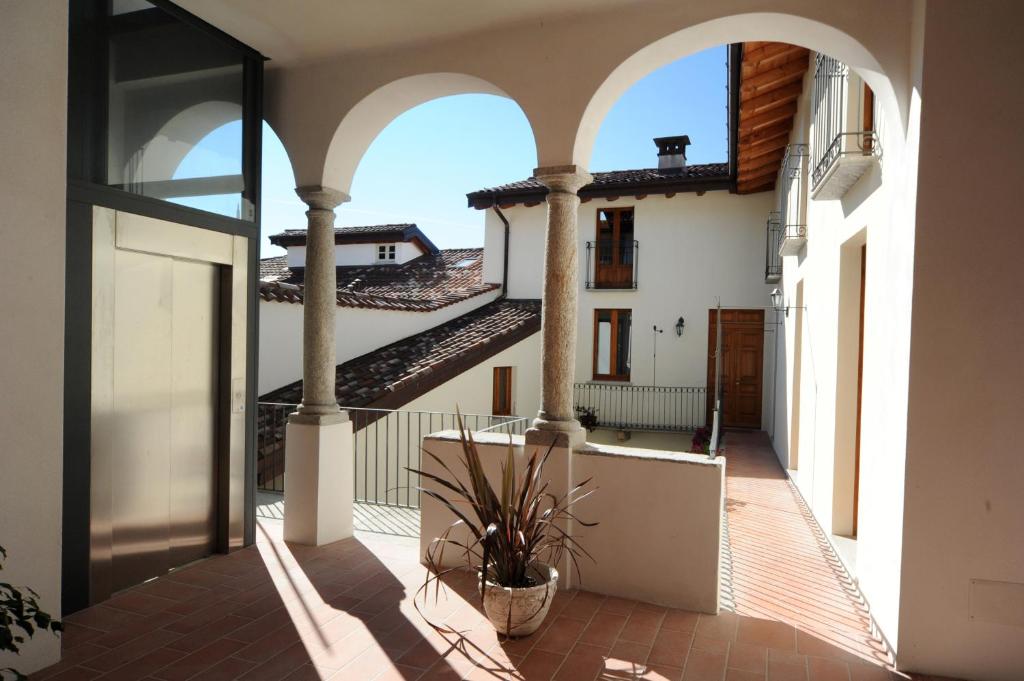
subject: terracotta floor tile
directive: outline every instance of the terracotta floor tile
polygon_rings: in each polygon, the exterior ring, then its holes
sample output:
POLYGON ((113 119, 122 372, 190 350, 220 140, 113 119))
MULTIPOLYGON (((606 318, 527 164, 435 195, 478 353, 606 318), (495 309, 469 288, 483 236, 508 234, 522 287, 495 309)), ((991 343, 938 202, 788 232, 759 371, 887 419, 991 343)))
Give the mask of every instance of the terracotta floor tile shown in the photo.
POLYGON ((106 674, 102 678, 106 681, 134 681, 145 678, 185 655, 184 652, 168 648, 158 648, 106 674))
POLYGON ((181 635, 165 630, 158 630, 145 636, 134 639, 105 653, 89 659, 83 662, 82 666, 105 672, 111 671, 140 658, 157 649, 162 648, 176 641, 181 635))
POLYGON ((672 667, 653 664, 648 664, 646 670, 640 677, 643 681, 680 681, 683 677, 683 669, 679 667, 672 667))
POLYGON ((730 669, 734 669, 755 672, 765 675, 767 667, 767 649, 761 646, 739 643, 730 644, 727 666, 730 669))
POLYGON ((581 635, 580 642, 607 647, 611 647, 617 639, 627 620, 626 616, 604 611, 600 611, 595 614, 581 635))
POLYGON ((689 651, 692 637, 692 632, 667 630, 663 628, 658 634, 654 642, 648 661, 651 665, 659 665, 673 667, 682 667, 689 651))
POLYGON ((193 677, 192 681, 231 681, 243 675, 254 667, 256 663, 251 662, 232 657, 229 657, 193 677))
POLYGON ((179 659, 153 674, 157 678, 167 681, 184 681, 213 666, 239 650, 247 644, 227 639, 218 639, 198 650, 179 659))
POLYGON ((758 672, 736 669, 727 669, 725 679, 725 681, 765 681, 766 677, 764 672, 758 672))
POLYGON ((812 657, 808 657, 808 663, 809 681, 850 681, 848 666, 845 662, 831 659, 812 657))
POLYGON ((619 640, 613 646, 609 654, 609 659, 633 663, 643 666, 646 663, 651 651, 651 646, 629 641, 619 640))
POLYGON ((783 622, 745 617, 739 619, 736 641, 743 643, 789 651, 796 651, 796 631, 794 627, 783 622))
POLYGON ((623 615, 629 615, 637 605, 637 601, 610 596, 601 603, 600 610, 614 614, 623 615))
POLYGON ((807 681, 808 677, 807 664, 805 657, 800 663, 768 659, 768 672, 767 677, 768 681, 807 681))
POLYGON ((607 649, 600 647, 583 644, 578 644, 572 650, 556 673, 554 681, 593 681, 599 672, 604 668, 607 649))
POLYGON ((580 620, 559 616, 536 643, 537 648, 545 651, 564 654, 570 651, 585 628, 586 623, 580 620))
POLYGON ((562 616, 589 621, 593 615, 597 612, 605 599, 603 595, 596 594, 584 591, 579 591, 575 596, 565 607, 560 613, 562 616))
POLYGON ((696 613, 683 610, 673 609, 669 609, 666 613, 662 625, 663 629, 692 632, 696 630, 697 625, 700 616, 696 613))
POLYGON ((726 653, 720 653, 696 649, 691 650, 687 658, 684 670, 684 681, 722 681, 726 668, 726 653))
POLYGON ((724 611, 717 616, 701 614, 695 632, 697 637, 702 638, 723 640, 730 641, 735 640, 738 623, 738 618, 735 614, 724 611))
POLYGON ((524 681, 550 681, 559 667, 565 659, 566 655, 539 650, 532 650, 517 667, 524 681))
POLYGON ((661 625, 664 614, 639 609, 638 606, 629 617, 619 635, 619 639, 640 643, 647 645, 652 645, 661 625))
POLYGON ((691 649, 702 650, 707 652, 711 652, 725 654, 729 651, 730 643, 728 640, 706 638, 699 636, 695 636, 692 641, 691 645, 691 649))

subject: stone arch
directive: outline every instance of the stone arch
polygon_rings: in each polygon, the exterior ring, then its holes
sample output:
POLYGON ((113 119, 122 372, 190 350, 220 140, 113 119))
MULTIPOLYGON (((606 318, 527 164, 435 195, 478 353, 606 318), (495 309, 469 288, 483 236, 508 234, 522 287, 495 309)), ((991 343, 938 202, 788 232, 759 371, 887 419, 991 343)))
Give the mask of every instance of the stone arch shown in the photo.
POLYGON ((719 18, 694 25, 667 35, 638 50, 612 70, 592 95, 580 119, 573 148, 573 161, 582 168, 588 166, 597 134, 601 124, 614 103, 635 83, 650 73, 672 62, 708 48, 731 43, 754 41, 784 42, 805 47, 837 57, 856 71, 874 91, 888 124, 901 126, 905 116, 905 103, 901 102, 879 62, 863 44, 845 32, 825 23, 799 16, 779 13, 748 13, 719 18))
POLYGON ((384 128, 401 114, 421 104, 443 97, 461 94, 490 94, 512 99, 505 91, 491 83, 478 77, 460 73, 430 73, 399 78, 377 89, 362 99, 346 113, 338 125, 328 146, 323 168, 321 185, 348 193, 357 167, 368 147, 384 128))

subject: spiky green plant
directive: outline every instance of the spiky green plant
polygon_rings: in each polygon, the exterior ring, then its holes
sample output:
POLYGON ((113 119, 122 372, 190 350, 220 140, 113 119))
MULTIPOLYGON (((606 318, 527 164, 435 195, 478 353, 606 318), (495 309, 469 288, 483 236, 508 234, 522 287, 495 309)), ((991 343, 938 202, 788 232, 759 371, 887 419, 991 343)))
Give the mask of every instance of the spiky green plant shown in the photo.
POLYGON ((428 547, 425 558, 429 571, 420 592, 426 597, 432 583, 436 588, 435 595, 440 593, 441 580, 445 575, 466 566, 480 570, 482 586, 489 581, 502 587, 521 588, 535 585, 529 569, 539 562, 557 566, 567 554, 579 573, 579 558, 591 556, 565 528, 568 520, 587 528, 598 523, 581 521, 569 508, 596 490, 582 491, 591 482, 590 478, 574 486, 561 498, 547 491, 550 483, 543 479, 544 468, 553 450, 553 445, 541 456, 538 449, 531 455, 521 475, 517 475, 511 436, 501 471, 500 489, 495 490, 488 480, 472 433, 464 429, 461 415, 457 414, 462 454, 459 460, 468 475, 468 485, 463 483, 448 464, 428 450, 423 450, 446 474, 434 474, 414 469, 408 469, 439 486, 439 490, 418 487, 422 493, 435 500, 452 513, 455 519, 428 547), (465 556, 465 564, 444 569, 444 552, 450 546, 458 550, 465 556), (452 535, 461 526, 469 530, 468 542, 452 535))

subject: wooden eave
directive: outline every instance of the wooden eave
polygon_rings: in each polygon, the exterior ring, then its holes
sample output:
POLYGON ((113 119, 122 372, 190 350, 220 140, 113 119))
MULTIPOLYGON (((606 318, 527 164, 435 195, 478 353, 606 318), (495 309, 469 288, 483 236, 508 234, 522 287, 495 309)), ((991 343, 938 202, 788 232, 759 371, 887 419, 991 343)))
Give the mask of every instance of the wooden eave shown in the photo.
POLYGON ((798 100, 803 90, 803 78, 809 66, 809 49, 787 44, 772 42, 748 42, 743 44, 740 66, 738 138, 736 153, 736 192, 742 194, 773 190, 777 174, 792 131, 798 100))

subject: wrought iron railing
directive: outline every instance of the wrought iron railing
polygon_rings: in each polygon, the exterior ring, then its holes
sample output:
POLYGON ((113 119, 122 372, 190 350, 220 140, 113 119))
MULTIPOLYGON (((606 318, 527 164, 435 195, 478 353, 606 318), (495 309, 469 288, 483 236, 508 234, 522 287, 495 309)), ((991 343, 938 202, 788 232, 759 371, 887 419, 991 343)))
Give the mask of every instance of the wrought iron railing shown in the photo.
POLYGON ((836 58, 819 53, 816 57, 812 101, 814 168, 811 179, 815 185, 821 180, 833 162, 838 158, 840 149, 840 135, 843 131, 845 121, 846 95, 848 72, 848 67, 836 58))
MULTIPOLYGON (((353 434, 356 500, 366 503, 413 507, 419 507, 418 478, 407 469, 420 467, 421 444, 423 437, 433 432, 459 428, 455 413, 342 407, 348 414, 353 426, 353 434)), ((295 404, 259 403, 257 419, 257 488, 263 491, 284 492, 285 444, 287 416, 297 408, 295 404)), ((464 428, 474 431, 501 432, 522 434, 528 426, 528 419, 522 417, 473 414, 462 414, 464 428)))
POLYGON ((869 121, 863 121, 850 107, 851 102, 847 101, 850 82, 849 67, 834 57, 818 54, 816 58, 814 81, 812 93, 812 118, 814 126, 813 143, 813 169, 811 175, 812 188, 816 188, 829 174, 830 169, 842 156, 880 156, 881 151, 875 131, 871 129, 869 121))
POLYGON ((633 240, 621 241, 603 240, 586 242, 586 270, 585 289, 613 289, 622 290, 636 289, 638 285, 638 241, 633 240))
POLYGON ((600 383, 575 383, 574 388, 574 405, 577 410, 592 413, 597 427, 641 431, 689 431, 706 425, 707 388, 701 387, 617 385, 600 383))
POLYGON ((775 283, 781 279, 783 266, 780 250, 783 233, 781 220, 777 211, 770 211, 766 223, 766 245, 765 278, 766 283, 775 283))
POLYGON ((805 190, 803 181, 808 152, 807 144, 792 144, 787 146, 780 171, 781 176, 779 213, 780 223, 785 227, 805 225, 804 205, 805 190))

